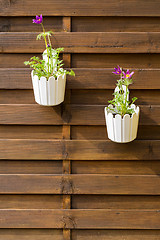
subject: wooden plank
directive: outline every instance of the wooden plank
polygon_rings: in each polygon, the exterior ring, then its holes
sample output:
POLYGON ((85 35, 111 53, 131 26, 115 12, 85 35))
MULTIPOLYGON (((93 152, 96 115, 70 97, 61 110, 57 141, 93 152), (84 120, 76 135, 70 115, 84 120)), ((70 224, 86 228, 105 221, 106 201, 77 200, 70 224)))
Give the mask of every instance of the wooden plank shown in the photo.
MULTIPOLYGON (((8 17, 0 17, 0 32, 38 32, 36 31, 41 32, 42 30, 41 25, 33 24, 32 25, 32 21, 33 17, 29 16, 30 17, 12 17, 6 16, 8 17)), ((45 29, 51 29, 53 32, 58 31, 62 31, 62 17, 50 17, 48 16, 44 18, 45 24, 45 29)))
MULTIPOLYGON (((116 53, 116 54, 112 53, 104 54, 93 54, 95 53, 89 54, 78 54, 74 53, 73 55, 72 53, 72 67, 75 68, 86 68, 87 65, 87 68, 111 68, 113 69, 116 65, 117 67, 117 63, 124 68, 129 68, 129 69, 133 68, 137 69, 141 69, 150 68, 148 69, 155 68, 159 69, 160 55, 158 54, 131 54, 122 53, 120 54, 116 53)), ((13 66, 13 62, 14 54, 13 55, 9 54, 4 54, 2 55, 4 60, 8 59, 8 63, 10 63, 10 66, 13 66), (7 55, 11 55, 8 58, 7 55)), ((5 66, 4 66, 2 61, 1 65, 5 67, 7 66, 7 62, 5 66)))
POLYGON ((72 174, 72 178, 73 184, 72 190, 74 194, 112 194, 116 195, 120 194, 133 195, 159 195, 160 193, 159 188, 160 180, 159 176, 155 175, 143 175, 145 176, 137 175, 125 175, 121 176, 123 175, 94 174, 72 174))
POLYGON ((54 237, 57 240, 63 240, 62 230, 52 229, 0 229, 0 237, 4 240, 15 240, 13 239, 20 240, 40 240, 53 240, 54 237))
MULTIPOLYGON (((93 105, 103 105, 108 104, 108 101, 112 99, 113 99, 113 90, 109 89, 96 89, 92 90, 92 89, 87 90, 85 89, 75 89, 77 90, 72 90, 71 103, 74 104, 93 105)), ((152 90, 147 89, 147 90, 137 90, 132 89, 130 92, 129 96, 130 100, 134 97, 136 96, 138 98, 136 101, 136 105, 160 105, 160 99, 159 94, 160 96, 160 90, 156 89, 152 90)), ((2 89, 0 92, 0 94, 2 90, 3 91, 2 89)))
POLYGON ((73 229, 75 228, 82 229, 126 229, 159 229, 159 225, 160 215, 159 211, 151 210, 126 210, 128 211, 122 210, 108 210, 102 209, 104 210, 98 209, 100 210, 0 210, 1 216, 1 220, 0 227, 3 228, 60 228, 64 227, 73 229))
POLYGON ((110 141, 104 140, 74 140, 70 141, 66 141, 66 150, 68 154, 67 155, 68 158, 74 160, 159 160, 160 152, 160 141, 158 140, 153 141, 145 140, 139 140, 126 144, 118 144, 110 141))
MULTIPOLYGON (((108 105, 106 104, 105 106, 91 105, 72 105, 70 106, 71 110, 71 116, 69 120, 66 120, 66 123, 70 123, 72 125, 105 125, 104 111, 104 107, 108 105)), ((159 105, 149 106, 141 105, 140 108, 140 125, 160 125, 160 107, 159 105)))
POLYGON ((0 194, 68 194, 107 194, 122 195, 120 194, 129 195, 160 195, 159 184, 160 184, 160 180, 159 176, 155 175, 119 175, 97 174, 68 174, 62 175, 30 174, 0 174, 0 183, 1 181, 0 190, 0 194))
POLYGON ((65 16, 122 16, 160 16, 159 10, 160 6, 159 0, 154 2, 150 0, 146 2, 145 0, 137 1, 138 0, 128 1, 124 0, 120 2, 117 0, 113 0, 98 2, 93 0, 91 5, 91 3, 87 1, 77 1, 79 0, 67 2, 63 0, 60 2, 57 0, 51 1, 53 0, 47 0, 38 5, 36 0, 28 0, 22 1, 18 0, 15 2, 11 2, 8 0, 1 0, 1 7, 0 16, 33 16, 37 14, 37 12, 41 13, 48 16, 58 16, 56 15, 65 16))
POLYGON ((2 90, 0 88, 0 104, 14 104, 12 103, 17 104, 33 104, 37 103, 35 101, 33 90, 23 90, 12 89, 6 90, 8 89, 2 90))
MULTIPOLYGON (((73 69, 75 72, 75 78, 71 77, 68 77, 68 87, 72 89, 114 89, 115 87, 116 81, 116 77, 114 77, 112 73, 113 69, 107 69, 103 68, 99 69, 100 68, 92 69, 83 68, 79 68, 77 69, 73 69)), ((159 78, 159 69, 133 69, 135 72, 134 77, 135 81, 133 85, 130 86, 130 89, 160 89, 160 85, 158 80, 159 78)))
POLYGON ((28 68, 16 68, 18 69, 12 68, 2 68, 0 69, 1 81, 2 81, 0 87, 2 89, 32 89, 31 74, 31 70, 28 68))
POLYGON ((62 194, 63 192, 63 177, 62 175, 58 175, 34 174, 0 174, 0 180, 1 184, 0 189, 0 193, 5 194, 54 194, 62 194))
POLYGON ((148 240, 148 238, 151 240, 159 240, 156 238, 159 238, 160 232, 159 230, 73 230, 72 233, 72 238, 78 240, 95 240, 99 239, 106 240, 120 240, 124 239, 129 240, 148 240))
POLYGON ((131 209, 140 210, 144 209, 147 210, 156 210, 160 208, 160 196, 148 196, 124 195, 73 195, 72 201, 72 205, 73 209, 111 209, 115 210, 116 209, 127 210, 131 209))
POLYGON ((62 123, 61 114, 61 110, 60 106, 52 107, 46 108, 48 107, 37 105, 39 104, 14 104, 16 105, 8 104, 1 104, 0 107, 0 111, 1 117, 0 124, 18 124, 23 125, 21 124, 36 125, 43 125, 41 124, 54 125, 52 124, 61 125, 62 123))
MULTIPOLYGON (((54 33, 54 37, 52 38, 52 42, 55 48, 63 46, 66 53, 160 53, 159 40, 160 36, 160 32, 141 32, 137 33, 133 32, 120 32, 116 33, 104 32, 97 33, 88 32, 90 33, 80 32, 82 33, 76 32, 66 32, 62 33, 58 32, 54 33)), ((37 33, 10 33, 4 32, 6 33, 0 33, 0 53, 39 53, 43 52, 44 46, 41 41, 35 41, 37 33)))
POLYGON ((128 16, 130 17, 116 16, 113 17, 109 16, 110 17, 106 16, 101 17, 98 16, 94 17, 72 17, 72 31, 75 32, 159 32, 160 28, 160 18, 158 17, 134 17, 128 16))
POLYGON ((104 140, 28 140, 18 140, 7 139, 3 140, 0 140, 0 159, 17 160, 63 160, 100 160, 160 160, 160 140, 136 140, 128 144, 117 144, 110 141, 104 140))
POLYGON ((0 195, 0 209, 61 209, 62 207, 62 195, 12 195, 6 194, 8 195, 2 194, 4 195, 0 195))
MULTIPOLYGON (((68 110, 68 105, 70 104, 71 92, 69 89, 66 89, 66 92, 65 99, 62 106, 62 112, 65 113, 66 117, 68 118, 69 111, 68 110)), ((70 32, 71 30, 71 17, 63 17, 63 28, 65 32, 70 32)), ((71 200, 71 195, 63 195, 63 209, 71 209, 71 204, 72 198, 71 200)), ((69 160, 63 160, 63 174, 71 174, 71 161, 69 160)), ((71 135, 71 128, 68 124, 68 126, 63 125, 63 133, 62 131, 63 137, 65 140, 70 139, 71 135)), ((71 67, 71 54, 63 54, 63 60, 65 64, 65 66, 70 67, 71 67)), ((64 240, 71 240, 71 230, 69 229, 65 229, 64 227, 63 232, 63 236, 64 240)))
POLYGON ((62 161, 49 161, 45 160, 39 161, 38 160, 34 161, 14 161, 0 160, 0 174, 61 174, 62 172, 62 161))
POLYGON ((44 126, 40 126, 34 125, 36 126, 30 125, 25 126, 23 125, 0 125, 0 139, 62 139, 62 126, 52 126, 48 125, 44 126))
MULTIPOLYGON (((137 69, 159 69, 160 55, 160 54, 141 54, 127 54, 123 53, 119 54, 110 53, 98 54, 99 53, 93 54, 95 53, 89 54, 78 54, 74 53, 73 55, 72 53, 72 68, 93 68, 97 69, 108 68, 113 69, 116 65, 117 67, 117 63, 124 68, 137 69)), ((21 54, 15 53, 1 53, 0 56, 0 64, 1 68, 23 68, 24 70, 24 61, 28 61, 34 55, 35 55, 41 58, 41 54, 35 53, 25 53, 21 54)), ((65 67, 67 67, 67 64, 65 64, 65 67)), ((29 81, 31 85, 31 81, 29 80, 29 81)), ((64 63, 66 63, 65 60, 64 63)))
POLYGON ((65 152, 63 151, 64 147, 64 142, 59 140, 29 140, 31 139, 23 140, 13 140, 3 139, 5 140, 0 140, 0 159, 9 159, 14 160, 12 159, 21 160, 61 160, 65 156, 65 152))
POLYGON ((160 173, 160 162, 158 161, 110 161, 103 161, 97 160, 99 161, 73 161, 72 164, 72 173, 75 174, 109 174, 128 175, 152 175, 156 174, 159 175, 160 173))
MULTIPOLYGON (((94 69, 84 68, 72 68, 75 72, 76 77, 67 76, 67 89, 115 89, 116 79, 112 73, 113 69, 98 68, 94 69)), ((0 74, 2 79, 0 83, 0 89, 32 89, 31 76, 30 77, 31 70, 28 68, 0 68, 0 74)), ((130 86, 130 89, 160 89, 160 84, 158 80, 160 73, 160 69, 133 69, 135 72, 134 78, 135 80, 134 84, 130 86)), ((67 60, 64 59, 65 65, 67 65, 67 60)))
MULTIPOLYGON (((22 53, 24 54, 0 54, 0 64, 1 68, 23 68, 24 70, 25 64, 24 66, 24 61, 28 61, 31 57, 33 57, 34 54, 32 52, 32 54, 28 54, 22 53)), ((37 56, 41 58, 41 54, 35 54, 37 56)), ((31 77, 29 80, 29 84, 31 85, 31 77)), ((30 77, 31 69, 30 72, 28 76, 30 77)), ((23 81, 23 76, 22 74, 22 78, 21 81, 23 81)), ((18 85, 17 83, 17 87, 18 89, 18 85)), ((25 83, 26 84, 28 85, 28 83, 25 83)), ((11 78, 13 77, 11 76, 10 76, 11 78)), ((19 76, 20 77, 21 79, 21 76, 19 76)), ((28 80, 26 81, 28 82, 28 80)), ((5 75, 6 77, 6 74, 5 75)))
MULTIPOLYGON (((106 126, 72 126, 71 129, 71 138, 74 140, 106 140, 108 139, 106 126)), ((156 126, 148 126, 140 125, 138 129, 138 134, 137 139, 144 140, 160 140, 160 127, 155 125, 156 126)))

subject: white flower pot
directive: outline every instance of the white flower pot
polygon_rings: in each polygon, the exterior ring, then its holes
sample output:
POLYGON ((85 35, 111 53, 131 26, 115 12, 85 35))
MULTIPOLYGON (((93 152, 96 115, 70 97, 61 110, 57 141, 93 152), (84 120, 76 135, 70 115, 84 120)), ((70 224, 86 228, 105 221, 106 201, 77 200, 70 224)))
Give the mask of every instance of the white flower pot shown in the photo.
POLYGON ((111 140, 118 143, 125 143, 133 141, 137 136, 138 125, 139 119, 139 114, 140 110, 138 106, 137 107, 133 104, 130 106, 136 111, 134 112, 131 117, 129 114, 125 114, 123 118, 122 117, 122 116, 118 114, 114 115, 110 109, 109 111, 106 107, 105 110, 105 116, 107 129, 108 137, 111 140))
POLYGON ((63 102, 64 100, 65 91, 66 79, 66 75, 60 75, 56 80, 53 76, 48 79, 48 81, 45 77, 41 77, 39 81, 39 79, 37 75, 34 75, 33 77, 33 70, 31 73, 33 88, 34 92, 35 100, 38 104, 46 106, 54 106, 59 104, 63 102))

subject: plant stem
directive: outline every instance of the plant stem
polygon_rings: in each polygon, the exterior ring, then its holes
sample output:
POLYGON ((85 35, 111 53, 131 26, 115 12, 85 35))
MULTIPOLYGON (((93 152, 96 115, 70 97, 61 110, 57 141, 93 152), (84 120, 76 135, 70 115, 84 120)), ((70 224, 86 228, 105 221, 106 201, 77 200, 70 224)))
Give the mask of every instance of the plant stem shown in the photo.
POLYGON ((49 53, 47 44, 47 40, 45 34, 45 30, 42 22, 41 25, 43 30, 45 43, 47 51, 48 63, 48 74, 49 72, 49 53))

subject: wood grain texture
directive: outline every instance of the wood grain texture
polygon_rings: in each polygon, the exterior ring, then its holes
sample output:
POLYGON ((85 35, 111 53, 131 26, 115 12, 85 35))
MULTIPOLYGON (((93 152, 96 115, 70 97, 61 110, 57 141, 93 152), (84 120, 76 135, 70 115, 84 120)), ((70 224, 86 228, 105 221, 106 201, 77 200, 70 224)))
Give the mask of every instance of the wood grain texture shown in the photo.
POLYGON ((44 15, 53 16, 98 16, 148 16, 160 16, 159 10, 160 6, 159 0, 154 2, 150 0, 146 2, 145 0, 137 1, 138 0, 128 1, 124 0, 120 2, 117 0, 102 1, 98 3, 96 0, 92 0, 92 3, 85 1, 77 1, 79 0, 67 2, 64 0, 60 1, 60 2, 56 0, 52 1, 53 0, 47 0, 38 5, 36 0, 27 0, 23 1, 23 3, 19 0, 15 2, 2 0, 1 3, 1 7, 0 16, 33 16, 40 12, 44 15))
MULTIPOLYGON (((71 60, 72 69, 73 68, 96 68, 94 69, 101 68, 99 69, 105 68, 109 68, 113 69, 117 64, 117 63, 124 68, 139 69, 159 69, 160 55, 160 54, 134 53, 105 53, 101 54, 95 53, 72 53, 71 60)), ((24 70, 24 61, 28 61, 34 54, 34 52, 30 53, 22 53, 24 54, 16 53, 1 53, 0 56, 0 64, 1 68, 23 68, 24 70)), ((37 53, 35 53, 35 55, 41 58, 41 54, 37 53)), ((62 58, 61 54, 59 58, 62 58)), ((65 66, 67 69, 67 64, 65 66)), ((31 79, 30 82, 31 84, 31 79)))
POLYGON ((0 209, 61 209, 63 204, 62 203, 62 195, 53 195, 49 194, 45 195, 46 194, 37 195, 33 194, 29 195, 30 194, 26 195, 22 194, 23 195, 16 195, 2 194, 4 195, 0 195, 0 209))
POLYGON ((160 150, 159 145, 160 147, 160 141, 158 140, 154 141, 144 140, 139 140, 126 144, 118 144, 110 141, 102 140, 76 140, 74 141, 67 141, 66 144, 66 148, 68 153, 67 157, 73 160, 158 160, 159 158, 160 150))
POLYGON ((128 175, 123 175, 93 174, 73 174, 57 175, 29 174, 31 175, 23 174, 7 174, 9 175, 0 174, 0 178, 1 182, 0 191, 1 194, 112 194, 117 195, 121 194, 132 195, 160 195, 159 185, 160 181, 159 177, 155 175, 143 175, 145 176, 137 175, 132 176, 128 175))
POLYGON ((140 161, 114 161, 103 161, 97 160, 99 161, 73 161, 72 164, 72 173, 75 174, 109 174, 128 175, 159 175, 160 173, 160 162, 158 161, 144 161, 146 160, 140 161))
POLYGON ((62 174, 62 161, 50 161, 44 160, 38 161, 40 160, 32 161, 14 161, 0 160, 0 174, 62 174))
POLYGON ((64 148, 64 142, 59 140, 35 140, 25 139, 27 140, 21 139, 17 140, 9 139, 3 139, 5 140, 0 140, 0 149, 1 153, 0 155, 0 159, 7 159, 28 160, 32 160, 30 159, 39 160, 62 160, 65 155, 64 148))
POLYGON ((76 16, 78 17, 72 17, 72 31, 75 32, 159 32, 160 28, 160 18, 158 17, 138 17, 128 16, 130 17, 124 16, 113 16, 115 17, 110 16, 106 16, 86 17, 80 17, 76 16))
MULTIPOLYGON (((92 69, 82 68, 72 68, 75 72, 75 77, 68 77, 68 88, 75 89, 114 89, 115 87, 116 81, 116 77, 114 77, 112 73, 113 69, 109 69, 101 68, 102 69, 96 68, 92 69)), ((158 82, 159 76, 159 69, 133 69, 135 72, 134 77, 135 81, 133 85, 130 86, 130 89, 159 89, 160 87, 159 80, 158 82)))
POLYGON ((34 225, 36 229, 37 228, 62 228, 62 227, 74 229, 75 228, 82 229, 93 229, 91 228, 100 229, 159 229, 159 225, 160 215, 159 211, 153 210, 126 210, 128 211, 122 210, 102 210, 97 210, 1 210, 1 220, 0 224, 1 228, 33 228, 34 225))
MULTIPOLYGON (((0 124, 19 125, 60 125, 64 124, 68 125, 105 125, 104 110, 105 105, 74 105, 74 104, 66 106, 67 112, 67 116, 64 110, 61 117, 61 111, 60 106, 53 107, 47 108, 45 106, 41 106, 37 104, 0 104, 0 112, 1 116, 0 120, 0 124)), ((158 105, 149 106, 145 105, 140 105, 140 125, 160 125, 160 106, 158 105)))
MULTIPOLYGON (((106 140, 108 139, 106 126, 72 126, 71 129, 71 138, 74 140, 106 140)), ((148 126, 140 125, 138 129, 138 134, 137 139, 142 140, 160 140, 160 127, 155 125, 156 126, 148 126)))
POLYGON ((13 239, 20 240, 53 240, 53 238, 57 240, 63 240, 62 230, 52 229, 0 229, 0 237, 4 240, 15 240, 13 239))
MULTIPOLYGON (((95 53, 97 54, 91 53, 85 53, 81 54, 79 53, 76 53, 72 54, 72 67, 75 68, 86 68, 87 65, 87 68, 111 68, 113 69, 117 64, 117 63, 124 68, 128 69, 129 68, 141 69, 150 68, 148 69, 154 68, 158 69, 159 68, 160 56, 159 54, 135 53, 137 54, 125 53, 109 53, 101 54, 95 53)), ((3 60, 9 60, 7 61, 10 66, 17 65, 21 66, 21 65, 18 60, 18 63, 14 63, 13 58, 15 62, 16 60, 13 53, 13 55, 9 54, 3 54, 3 60)), ((20 58, 21 54, 15 54, 20 58)), ((1 64, 2 64, 3 67, 3 61, 1 64)), ((1 62, 1 57, 0 60, 1 62)), ((7 62, 6 65, 7 67, 7 62)))
POLYGON ((73 239, 80 240, 97 240, 98 238, 104 240, 121 240, 125 239, 130 240, 148 240, 148 238, 151 240, 159 240, 156 238, 159 238, 160 232, 159 230, 73 230, 72 235, 73 239))
MULTIPOLYGON (((97 68, 98 69, 82 68, 73 68, 76 76, 75 77, 67 76, 67 89, 115 89, 116 79, 112 73, 113 69, 97 68)), ((2 80, 0 83, 0 89, 32 89, 31 76, 31 70, 28 68, 1 68, 0 73, 2 80)), ((160 84, 158 80, 159 79, 160 69, 133 69, 135 72, 134 79, 136 80, 133 85, 130 86, 130 89, 160 89, 160 84)), ((65 59, 64 61, 67 66, 67 62, 65 59)))
POLYGON ((40 125, 42 126, 32 125, 0 125, 0 139, 58 139, 62 139, 62 126, 54 126, 46 125, 47 126, 40 125))
POLYGON ((72 205, 73 209, 116 209, 127 210, 131 209, 140 210, 144 209, 149 210, 153 209, 156 210, 160 208, 160 196, 154 196, 126 195, 95 195, 91 194, 93 195, 73 195, 72 201, 72 205))
MULTIPOLYGON (((72 104, 95 105, 104 105, 108 104, 108 101, 112 99, 113 99, 113 89, 74 89, 75 90, 72 90, 71 102, 72 104)), ((142 89, 138 90, 139 89, 128 89, 130 90, 129 95, 129 99, 131 100, 135 95, 138 99, 136 101, 136 105, 160 105, 160 100, 159 96, 160 94, 160 90, 156 89, 152 90, 146 89, 144 90, 143 88, 143 95, 142 93, 142 89)), ((1 94, 1 91, 5 91, 6 90, 1 90, 0 92, 1 94)), ((5 94, 4 92, 3 96, 5 94)), ((7 96, 7 91, 6 94, 7 96)))
MULTIPOLYGON (((32 21, 33 17, 29 16, 27 17, 21 16, 23 17, 12 17, 6 16, 8 17, 0 17, 0 32, 35 32, 37 31, 41 32, 41 25, 33 24, 32 25, 32 21)), ((48 16, 44 18, 45 23, 45 27, 47 30, 50 29, 54 32, 57 31, 61 31, 63 30, 62 21, 62 17, 48 17, 48 16)))
POLYGON ((46 108, 45 106, 41 106, 37 104, 14 104, 16 105, 11 104, 7 105, 8 104, 0 105, 0 111, 1 117, 0 124, 17 124, 40 125, 45 124, 50 125, 54 125, 54 124, 58 125, 62 125, 61 113, 61 109, 60 106, 46 108))
POLYGON ((17 160, 64 160, 111 160, 160 160, 160 140, 138 140, 124 145, 114 143, 110 141, 102 140, 40 140, 18 140, 6 139, 4 140, 0 140, 0 153, 1 151, 0 159, 17 160))
MULTIPOLYGON (((159 40, 160 36, 160 32, 139 32, 141 33, 126 32, 112 33, 108 32, 104 33, 105 32, 97 33, 99 32, 94 33, 90 32, 89 33, 81 32, 83 33, 71 32, 63 32, 65 33, 55 32, 52 41, 55 48, 63 46, 66 53, 160 53, 159 40)), ((43 52, 44 48, 43 44, 39 40, 39 42, 35 41, 37 33, 9 33, 0 33, 0 53, 38 53, 43 52)))
MULTIPOLYGON (((104 105, 108 104, 108 101, 113 98, 113 89, 82 89, 67 89, 67 93, 70 90, 72 91, 70 103, 72 104, 95 105, 104 105)), ((3 104, 34 104, 36 103, 34 98, 33 91, 33 90, 11 89, 3 89, 5 90, 0 90, 0 103, 3 104)), ((130 92, 130 99, 135 96, 137 96, 139 100, 136 100, 136 104, 139 105, 160 105, 160 97, 159 99, 160 90, 158 89, 150 89, 152 90, 147 89, 143 90, 143 96, 142 94, 142 90, 137 90, 131 89, 130 92)), ((66 94, 65 99, 65 101, 67 96, 66 94)))
MULTIPOLYGON (((69 120, 64 118, 62 119, 68 123, 69 123, 73 125, 105 125, 104 111, 104 107, 108 105, 106 104, 105 106, 91 105, 71 105, 71 112, 69 120)), ((149 106, 141 105, 140 108, 140 125, 160 125, 160 106, 155 105, 153 106, 149 106)))

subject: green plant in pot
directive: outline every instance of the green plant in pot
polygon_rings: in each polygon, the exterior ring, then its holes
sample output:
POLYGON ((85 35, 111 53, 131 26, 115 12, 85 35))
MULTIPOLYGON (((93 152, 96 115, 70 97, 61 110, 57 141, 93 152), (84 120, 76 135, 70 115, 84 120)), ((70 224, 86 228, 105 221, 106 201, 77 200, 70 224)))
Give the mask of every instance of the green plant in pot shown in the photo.
POLYGON ((132 76, 135 73, 133 72, 130 73, 129 69, 125 70, 118 66, 118 67, 114 69, 114 74, 119 76, 119 79, 117 81, 117 85, 113 94, 114 95, 113 99, 109 101, 109 105, 105 108, 105 115, 108 137, 108 138, 115 142, 124 143, 126 143, 132 141, 136 138, 137 134, 139 115, 140 109, 134 104, 137 99, 136 97, 132 98, 131 102, 129 99, 129 85, 133 83, 132 76))
POLYGON ((65 90, 66 82, 66 75, 68 74, 72 76, 76 76, 72 69, 69 71, 63 68, 63 60, 60 59, 60 54, 65 49, 61 48, 57 48, 57 49, 52 48, 51 40, 50 38, 53 33, 54 32, 50 31, 46 32, 43 25, 43 18, 41 14, 40 16, 36 16, 36 19, 33 19, 33 23, 41 25, 43 30, 44 31, 37 35, 37 40, 44 39, 46 49, 44 51, 42 55, 42 60, 38 57, 34 56, 29 60, 31 61, 25 61, 24 64, 29 66, 33 69, 31 73, 32 81, 34 92, 35 100, 38 104, 46 106, 54 106, 59 104, 64 101, 65 90))

